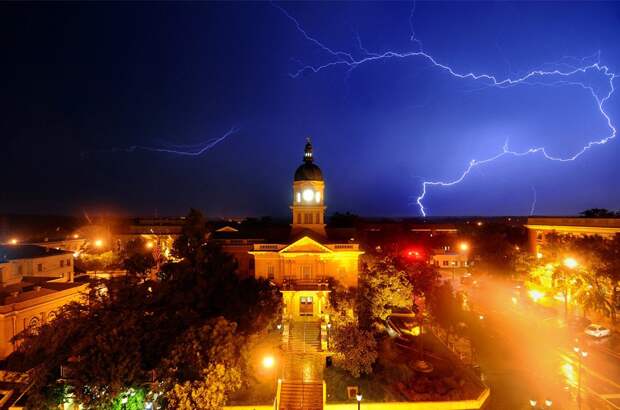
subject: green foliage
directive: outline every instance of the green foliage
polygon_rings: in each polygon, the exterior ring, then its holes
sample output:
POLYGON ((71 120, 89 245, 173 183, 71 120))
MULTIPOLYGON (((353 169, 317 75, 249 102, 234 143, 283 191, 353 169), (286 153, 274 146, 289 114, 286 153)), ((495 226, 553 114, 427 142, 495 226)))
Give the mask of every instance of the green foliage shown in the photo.
POLYGON ((246 338, 236 333, 236 324, 229 322, 221 316, 210 321, 202 327, 190 329, 176 342, 168 356, 162 361, 161 370, 164 379, 163 383, 166 397, 171 407, 182 409, 218 409, 224 405, 229 395, 241 386, 241 350, 246 344, 246 338))
POLYGON ((144 410, 145 406, 146 393, 144 389, 129 389, 129 390, 120 394, 113 402, 111 406, 112 410, 144 410), (126 400, 125 404, 122 400, 126 400))
POLYGON ((360 324, 364 329, 381 328, 385 319, 395 310, 411 309, 413 304, 412 296, 414 291, 405 271, 397 269, 392 258, 387 257, 365 264, 362 268, 359 281, 358 292, 358 313, 360 324))
POLYGON ((591 208, 580 212, 580 215, 587 218, 610 218, 617 217, 619 213, 600 208, 591 208))
MULTIPOLYGON (((61 403, 63 389, 69 385, 76 401, 90 408, 111 408, 120 395, 131 389, 137 390, 154 377, 179 395, 171 393, 170 401, 182 397, 200 397, 201 403, 222 403, 222 390, 226 394, 236 386, 242 364, 232 360, 246 342, 246 336, 260 332, 277 321, 281 314, 281 297, 279 292, 266 281, 252 278, 240 279, 236 274, 234 261, 217 247, 201 244, 198 248, 185 246, 185 250, 195 252, 179 262, 166 265, 162 280, 154 282, 105 281, 91 284, 88 305, 72 303, 62 307, 55 320, 42 326, 38 336, 23 332, 16 337, 20 350, 9 358, 10 367, 34 368, 29 408, 48 408, 61 403), (223 370, 225 374, 226 390, 212 386, 223 370), (65 371, 66 382, 57 383, 61 365, 65 371), (216 400, 205 396, 212 393, 218 395, 216 400)), ((201 218, 195 215, 189 223, 201 218)))
POLYGON ((372 373, 372 366, 378 357, 377 348, 377 343, 373 335, 370 331, 361 330, 356 324, 348 324, 343 326, 339 326, 334 328, 332 337, 333 349, 336 353, 334 356, 334 364, 339 367, 347 371, 354 377, 360 377, 361 374, 368 374, 372 373))
POLYGON ((131 275, 143 278, 146 274, 148 270, 155 266, 155 261, 151 250, 146 247, 147 243, 141 238, 137 238, 129 241, 126 245, 121 256, 123 268, 131 275))
POLYGON ((75 262, 75 267, 77 271, 90 271, 111 270, 118 269, 121 265, 121 260, 112 251, 108 251, 98 254, 81 253, 75 262))

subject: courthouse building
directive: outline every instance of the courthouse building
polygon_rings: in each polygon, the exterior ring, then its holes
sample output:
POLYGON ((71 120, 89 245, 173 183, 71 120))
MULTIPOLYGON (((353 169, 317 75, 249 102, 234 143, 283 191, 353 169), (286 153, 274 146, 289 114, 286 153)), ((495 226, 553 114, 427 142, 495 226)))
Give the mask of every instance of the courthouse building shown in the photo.
POLYGON ((359 256, 363 253, 351 238, 344 240, 331 237, 326 229, 325 218, 325 183, 321 169, 314 162, 312 145, 309 140, 306 145, 302 164, 295 171, 292 189, 291 220, 290 233, 285 241, 253 243, 249 254, 253 256, 253 270, 255 276, 267 279, 278 285, 283 294, 284 306, 283 318, 292 320, 302 318, 322 318, 328 301, 328 281, 331 277, 347 287, 357 287, 359 256))

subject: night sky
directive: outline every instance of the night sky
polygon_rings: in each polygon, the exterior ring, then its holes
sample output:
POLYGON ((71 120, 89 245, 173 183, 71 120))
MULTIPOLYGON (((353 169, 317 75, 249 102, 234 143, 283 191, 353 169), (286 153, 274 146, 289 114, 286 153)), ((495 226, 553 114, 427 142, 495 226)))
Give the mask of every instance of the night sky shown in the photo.
MULTIPOLYGON (((117 212, 134 215, 184 215, 190 206, 204 210, 210 217, 256 215, 288 216, 293 172, 301 162, 306 135, 312 136, 316 161, 325 174, 327 213, 349 211, 364 215, 416 216, 421 213, 415 202, 424 181, 449 181, 460 177, 471 159, 485 159, 500 153, 506 140, 514 151, 543 146, 551 156, 571 156, 589 142, 612 134, 588 87, 604 97, 610 84, 602 74, 592 71, 567 78, 536 78, 512 88, 491 87, 489 81, 456 78, 419 57, 382 59, 359 65, 351 72, 342 64, 290 77, 307 63, 316 67, 339 59, 305 37, 282 11, 270 3, 129 3, 0 4, 1 74, 0 163, 3 171, 0 212, 47 213, 117 212), (172 148, 186 144, 191 152, 234 127, 239 129, 199 156, 184 156, 139 148, 172 148)), ((358 59, 373 53, 419 51, 419 43, 411 40, 411 26, 427 54, 460 73, 488 73, 500 79, 522 76, 535 69, 566 71, 597 62, 620 74, 620 3, 506 3, 417 3, 411 20, 412 3, 277 3, 298 20, 308 34, 332 50, 345 51, 358 59)), ((528 215, 536 195, 535 214, 573 214, 590 207, 620 208, 620 143, 613 139, 570 162, 552 162, 538 154, 520 157, 507 156, 476 168, 456 187, 429 187, 424 203, 429 215, 528 215)), ((603 107, 613 122, 620 117, 620 98, 613 94, 603 107)))

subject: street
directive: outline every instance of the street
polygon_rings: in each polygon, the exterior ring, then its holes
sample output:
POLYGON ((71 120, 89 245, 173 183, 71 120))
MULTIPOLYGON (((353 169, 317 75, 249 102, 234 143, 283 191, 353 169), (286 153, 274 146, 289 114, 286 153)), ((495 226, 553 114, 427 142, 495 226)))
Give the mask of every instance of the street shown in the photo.
POLYGON ((484 380, 491 388, 490 409, 531 409, 530 400, 536 400, 537 409, 549 408, 544 402, 551 399, 552 409, 578 409, 580 369, 579 357, 581 356, 581 409, 620 409, 620 337, 616 334, 598 341, 586 335, 581 331, 571 331, 563 325, 561 309, 545 308, 531 301, 525 293, 517 294, 512 283, 488 278, 478 278, 478 286, 467 287, 470 306, 476 315, 482 314, 484 318, 479 331, 473 337, 477 360, 480 364, 484 380), (586 356, 577 354, 574 347, 579 347, 579 352, 586 351, 586 356))

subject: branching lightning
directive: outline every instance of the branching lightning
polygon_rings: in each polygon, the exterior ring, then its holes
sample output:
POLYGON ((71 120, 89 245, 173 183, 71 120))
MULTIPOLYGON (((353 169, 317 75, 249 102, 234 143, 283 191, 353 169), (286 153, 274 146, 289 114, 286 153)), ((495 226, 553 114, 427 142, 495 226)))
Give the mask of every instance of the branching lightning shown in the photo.
POLYGON ((391 51, 379 52, 370 52, 362 46, 358 36, 359 49, 363 52, 362 57, 356 57, 351 53, 330 48, 307 32, 302 26, 299 21, 278 4, 271 3, 293 22, 303 37, 320 48, 332 57, 332 61, 319 65, 304 65, 294 73, 288 74, 293 78, 297 78, 306 72, 317 73, 323 70, 343 66, 349 72, 362 65, 385 60, 419 58, 429 63, 434 67, 445 72, 454 78, 481 81, 488 87, 507 88, 522 85, 566 86, 577 86, 589 91, 596 102, 598 110, 607 123, 609 134, 601 138, 590 141, 572 155, 565 157, 550 154, 545 147, 533 147, 523 151, 510 150, 507 141, 499 153, 482 160, 472 159, 466 168, 457 178, 447 181, 423 181, 421 192, 415 202, 423 216, 427 215, 423 202, 429 187, 437 186, 446 187, 458 184, 464 180, 474 168, 508 156, 519 157, 535 154, 539 154, 549 161, 566 162, 574 161, 587 151, 596 146, 605 144, 616 137, 617 131, 609 115, 604 108, 605 104, 615 92, 614 79, 620 75, 611 71, 609 67, 600 63, 600 52, 597 60, 590 64, 585 64, 586 60, 593 57, 577 59, 582 66, 572 66, 565 64, 566 69, 557 69, 549 70, 539 69, 533 70, 519 77, 500 79, 493 75, 485 73, 477 74, 472 72, 462 73, 448 65, 441 63, 422 49, 422 44, 416 37, 413 28, 413 19, 415 8, 415 2, 409 18, 411 33, 410 40, 416 42, 419 47, 419 51, 401 52, 391 51), (605 94, 600 94, 593 87, 582 82, 573 80, 577 75, 595 72, 603 76, 608 84, 608 89, 605 94), (548 77, 553 82, 544 82, 548 77))
POLYGON ((139 145, 135 145, 124 148, 114 148, 106 150, 102 150, 97 152, 133 152, 140 150, 154 152, 167 153, 185 156, 200 156, 220 143, 233 134, 237 133, 240 130, 236 127, 232 127, 223 135, 217 138, 213 138, 200 143, 183 145, 173 144, 166 144, 166 147, 156 147, 139 145))

